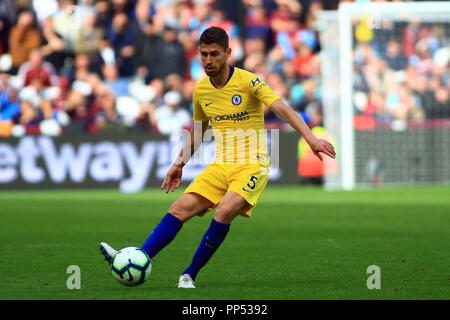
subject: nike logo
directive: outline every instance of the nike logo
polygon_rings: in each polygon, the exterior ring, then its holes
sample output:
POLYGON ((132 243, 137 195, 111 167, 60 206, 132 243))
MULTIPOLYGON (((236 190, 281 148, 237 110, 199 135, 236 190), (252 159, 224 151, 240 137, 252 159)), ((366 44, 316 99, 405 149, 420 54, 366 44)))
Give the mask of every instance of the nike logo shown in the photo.
POLYGON ((213 103, 214 102, 209 102, 211 103, 205 103, 205 107, 206 107, 213 103))

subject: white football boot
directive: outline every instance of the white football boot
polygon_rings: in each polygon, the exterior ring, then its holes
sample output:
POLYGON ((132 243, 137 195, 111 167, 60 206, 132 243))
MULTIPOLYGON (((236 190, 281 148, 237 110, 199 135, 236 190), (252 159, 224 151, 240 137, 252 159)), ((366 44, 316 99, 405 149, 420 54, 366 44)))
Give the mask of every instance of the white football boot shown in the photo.
POLYGON ((114 258, 118 251, 111 247, 111 246, 104 242, 101 242, 100 246, 100 250, 106 261, 111 265, 114 259, 114 258))
POLYGON ((193 280, 189 274, 182 274, 179 279, 178 288, 196 288, 195 284, 193 280))

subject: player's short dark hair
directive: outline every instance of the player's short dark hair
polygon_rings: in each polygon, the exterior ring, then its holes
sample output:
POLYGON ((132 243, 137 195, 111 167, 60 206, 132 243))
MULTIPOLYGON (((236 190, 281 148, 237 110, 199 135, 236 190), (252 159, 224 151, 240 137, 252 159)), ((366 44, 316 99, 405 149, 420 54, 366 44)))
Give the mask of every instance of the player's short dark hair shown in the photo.
POLYGON ((221 28, 216 26, 214 26, 207 28, 201 35, 199 43, 202 44, 206 44, 208 45, 214 43, 219 45, 225 49, 223 50, 227 50, 229 46, 229 38, 225 30, 221 28))

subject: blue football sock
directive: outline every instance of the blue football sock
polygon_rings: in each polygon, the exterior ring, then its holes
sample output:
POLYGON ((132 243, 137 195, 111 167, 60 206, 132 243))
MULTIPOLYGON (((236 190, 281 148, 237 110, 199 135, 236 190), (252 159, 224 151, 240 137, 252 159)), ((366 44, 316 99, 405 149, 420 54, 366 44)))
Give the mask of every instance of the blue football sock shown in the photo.
POLYGON ((141 248, 145 252, 146 252, 151 259, 161 250, 171 242, 175 237, 178 232, 181 228, 183 224, 180 220, 168 212, 155 228, 141 248))
POLYGON ((230 228, 230 224, 223 224, 218 222, 213 219, 209 228, 205 234, 194 256, 191 264, 182 274, 188 274, 192 277, 193 281, 202 267, 206 264, 225 238, 230 228))

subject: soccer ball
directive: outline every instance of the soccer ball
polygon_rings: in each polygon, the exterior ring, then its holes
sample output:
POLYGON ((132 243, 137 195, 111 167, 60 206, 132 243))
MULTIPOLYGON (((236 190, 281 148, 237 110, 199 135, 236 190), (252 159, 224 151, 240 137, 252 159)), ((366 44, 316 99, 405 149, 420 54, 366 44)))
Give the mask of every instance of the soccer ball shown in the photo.
POLYGON ((143 251, 136 247, 126 247, 117 252, 112 264, 112 273, 114 278, 121 284, 130 287, 139 285, 148 280, 151 272, 151 261, 147 254, 143 251))

